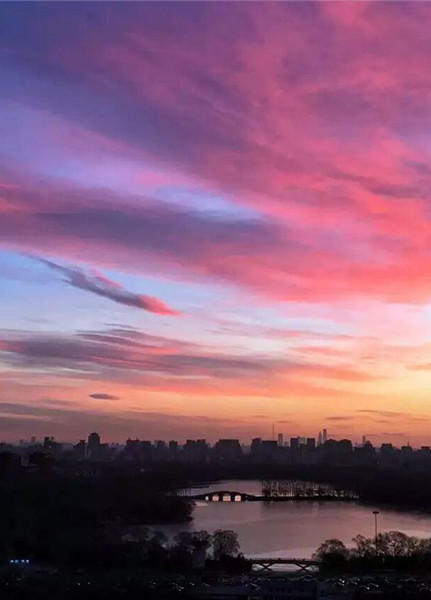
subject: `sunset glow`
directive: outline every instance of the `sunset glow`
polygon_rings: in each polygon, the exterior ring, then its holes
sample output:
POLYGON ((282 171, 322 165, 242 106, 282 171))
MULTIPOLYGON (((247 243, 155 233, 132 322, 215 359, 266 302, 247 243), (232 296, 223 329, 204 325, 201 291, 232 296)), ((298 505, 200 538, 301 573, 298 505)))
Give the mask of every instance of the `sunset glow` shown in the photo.
POLYGON ((271 436, 272 428, 289 435, 315 435, 324 426, 333 437, 417 445, 430 443, 431 421, 431 69, 431 4, 422 2, 149 3, 11 3, 0 7, 0 440, 49 435, 73 442, 96 429, 105 440, 168 439, 271 436))

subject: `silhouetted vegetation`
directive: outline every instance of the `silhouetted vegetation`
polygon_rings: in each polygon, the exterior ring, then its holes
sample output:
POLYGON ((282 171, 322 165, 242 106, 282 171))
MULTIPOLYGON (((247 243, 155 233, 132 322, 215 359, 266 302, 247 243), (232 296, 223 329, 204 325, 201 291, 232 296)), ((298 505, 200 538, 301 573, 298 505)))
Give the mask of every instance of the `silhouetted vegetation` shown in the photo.
POLYGON ((212 537, 208 532, 180 532, 171 540, 155 528, 159 524, 186 522, 191 519, 192 503, 187 497, 176 494, 181 479, 168 472, 108 466, 90 471, 61 471, 60 475, 47 464, 45 468, 32 472, 4 470, 0 483, 0 562, 5 564, 16 558, 28 558, 33 563, 49 564, 61 567, 105 570, 147 568, 164 571, 186 571, 203 567, 207 553, 212 547, 212 554, 218 566, 226 562, 230 568, 239 552, 238 538, 234 532, 217 530, 212 537))
POLYGON ((26 557, 57 564, 90 565, 105 565, 109 562, 126 562, 130 554, 121 539, 120 533, 125 526, 177 522, 190 520, 192 505, 188 499, 175 494, 169 479, 144 473, 108 469, 96 477, 68 476, 58 476, 52 473, 18 474, 2 478, 0 482, 0 560, 6 560, 17 556, 26 557))
POLYGON ((423 539, 412 537, 398 531, 393 531, 379 534, 376 539, 358 535, 352 539, 354 546, 348 549, 345 544, 337 539, 327 539, 317 550, 314 557, 322 561, 321 567, 323 571, 364 572, 376 570, 393 570, 399 572, 428 572, 431 568, 431 538, 423 539))
POLYGON ((198 483, 228 479, 278 479, 283 480, 294 479, 332 485, 337 490, 351 490, 357 494, 361 502, 384 504, 409 509, 413 509, 427 512, 431 510, 431 471, 416 471, 407 467, 388 469, 379 468, 375 466, 340 467, 327 465, 300 465, 250 464, 245 461, 242 463, 218 465, 198 464, 167 465, 159 468, 170 470, 175 470, 177 476, 181 476, 188 487, 198 483))

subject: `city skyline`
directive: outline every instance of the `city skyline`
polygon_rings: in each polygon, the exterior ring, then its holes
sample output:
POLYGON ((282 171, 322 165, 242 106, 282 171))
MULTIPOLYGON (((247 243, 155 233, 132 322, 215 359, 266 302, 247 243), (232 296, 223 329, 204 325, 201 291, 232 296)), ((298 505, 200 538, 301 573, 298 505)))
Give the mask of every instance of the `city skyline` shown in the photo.
POLYGON ((387 441, 376 447, 363 435, 361 443, 348 439, 334 439, 325 429, 315 437, 292 436, 285 442, 281 433, 271 439, 255 438, 243 443, 237 438, 222 438, 211 441, 203 438, 180 440, 146 439, 130 438, 112 443, 106 442, 98 432, 93 432, 73 443, 55 439, 55 436, 47 435, 41 441, 32 436, 31 440, 19 440, 18 444, 0 444, 3 460, 24 467, 51 465, 56 464, 61 468, 80 462, 85 469, 90 462, 105 466, 123 463, 161 465, 167 465, 171 463, 229 466, 257 468, 263 465, 270 469, 295 467, 299 468, 352 467, 387 470, 392 474, 396 468, 412 469, 430 472, 431 462, 431 445, 414 448, 409 443, 399 447, 387 441))
POLYGON ((303 436, 326 428, 334 437, 420 446, 431 440, 431 277, 429 176, 431 172, 431 148, 426 134, 431 121, 430 4, 400 2, 393 3, 353 2, 219 3, 83 3, 7 3, 0 6, 0 439, 8 441, 51 433, 60 439, 78 439, 81 431, 101 431, 107 441, 129 437, 170 439, 230 437, 250 438, 294 431, 303 436))
MULTIPOLYGON (((43 434, 40 438, 32 434, 28 439, 23 438, 17 439, 7 442, 4 440, 0 440, 0 444, 9 445, 24 445, 28 446, 39 445, 45 442, 51 442, 70 445, 83 442, 89 442, 91 437, 97 439, 100 444, 103 436, 103 444, 118 445, 123 445, 128 441, 142 441, 146 443, 156 444, 163 443, 168 444, 174 442, 182 446, 188 442, 203 442, 211 446, 222 440, 238 441, 243 448, 250 448, 254 442, 276 443, 278 447, 291 447, 292 443, 302 445, 306 445, 312 441, 315 447, 323 446, 327 441, 337 442, 342 441, 350 441, 353 447, 363 446, 367 444, 373 445, 373 441, 368 439, 367 435, 363 434, 357 439, 351 439, 347 437, 333 435, 324 428, 315 435, 311 434, 304 435, 300 435, 293 433, 290 435, 283 432, 278 432, 273 436, 258 436, 247 439, 242 439, 238 437, 219 437, 215 436, 210 439, 199 437, 194 438, 190 436, 178 439, 165 439, 155 433, 153 437, 148 438, 128 436, 122 440, 117 439, 115 440, 105 438, 100 432, 93 432, 75 439, 59 439, 54 435, 43 434)), ((391 445, 397 447, 393 440, 387 438, 380 445, 391 445)), ((405 446, 411 447, 411 443, 407 441, 405 446)), ((431 447, 422 445, 417 448, 431 447)))

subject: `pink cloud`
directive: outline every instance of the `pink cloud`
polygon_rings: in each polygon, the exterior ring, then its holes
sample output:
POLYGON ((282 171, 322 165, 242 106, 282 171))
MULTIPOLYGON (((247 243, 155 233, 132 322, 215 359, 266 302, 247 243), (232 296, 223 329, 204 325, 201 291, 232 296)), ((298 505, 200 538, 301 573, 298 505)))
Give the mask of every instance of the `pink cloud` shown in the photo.
POLYGON ((183 392, 189 394, 203 393, 210 395, 225 394, 281 397, 288 391, 294 395, 314 397, 329 397, 341 394, 334 385, 338 382, 366 382, 374 379, 370 374, 345 362, 330 364, 286 358, 269 357, 253 354, 240 354, 186 343, 168 338, 152 336, 124 329, 114 329, 105 331, 72 335, 46 335, 21 332, 4 332, 0 340, 0 351, 3 363, 17 368, 17 378, 21 370, 25 371, 29 369, 35 372, 35 378, 45 371, 54 379, 71 379, 71 368, 78 379, 116 382, 146 389, 183 392), (318 383, 322 378, 328 382, 325 386, 318 383))
MULTIPOLYGON (((259 294, 279 301, 336 302, 343 299, 372 298, 386 301, 422 303, 427 302, 431 294, 431 285, 427 272, 431 265, 422 231, 430 225, 422 225, 414 239, 406 239, 414 224, 391 237, 370 239, 361 243, 356 240, 341 253, 338 246, 346 241, 342 232, 325 233, 315 228, 307 230, 287 226, 272 219, 225 221, 173 207, 145 198, 125 198, 104 191, 67 187, 29 180, 18 185, 9 184, 0 189, 0 196, 5 207, 0 222, 1 244, 5 247, 53 255, 70 260, 88 261, 96 266, 113 266, 140 273, 144 263, 146 270, 158 272, 162 269, 178 277, 221 280, 254 289, 259 294)), ((147 306, 154 311, 165 311, 169 309, 146 298, 147 306)), ((108 294, 113 286, 99 279, 99 293, 103 286, 108 294)), ((405 215, 404 224, 410 216, 405 215)))
MULTIPOLYGON (((39 179, 34 160, 20 161, 21 147, 0 149, 11 171, 2 173, 0 188, 0 247, 51 257, 55 261, 88 265, 88 271, 60 268, 70 284, 116 302, 162 314, 176 313, 159 299, 130 292, 99 273, 107 267, 187 282, 226 284, 226 298, 234 286, 241 290, 241 312, 257 304, 270 308, 288 307, 289 317, 328 318, 334 324, 347 323, 354 339, 325 337, 326 348, 320 348, 321 332, 293 342, 294 364, 242 362, 236 352, 215 352, 144 337, 113 340, 94 332, 74 340, 5 340, 3 351, 9 360, 34 365, 43 359, 54 370, 58 362, 80 359, 81 375, 95 383, 102 375, 156 390, 215 397, 220 394, 286 396, 290 393, 314 399, 346 398, 336 385, 358 392, 369 383, 379 385, 380 367, 423 380, 428 369, 426 335, 428 321, 423 308, 431 301, 430 206, 431 147, 426 134, 431 125, 431 73, 429 68, 431 7, 425 3, 254 3, 192 3, 165 8, 156 3, 126 6, 105 20, 85 18, 77 5, 64 20, 61 5, 41 14, 30 27, 21 8, 7 7, 4 40, 6 68, 0 72, 5 102, 28 109, 36 125, 31 131, 35 150, 49 146, 39 179), (126 165, 123 176, 134 181, 130 189, 151 190, 152 197, 110 190, 116 165, 126 165), (103 189, 75 176, 83 162, 89 172, 96 166, 103 189), (214 214, 206 195, 222 196, 233 214, 214 214), (181 205, 181 194, 194 194, 195 212, 181 205), (161 201, 160 189, 168 186, 174 202, 161 201), (73 356, 58 356, 68 344, 73 356), (371 374, 356 366, 372 366, 371 374), (55 161, 57 149, 63 160, 55 161)), ((261 336, 282 343, 271 322, 261 336)), ((258 326, 244 324, 237 328, 258 337, 258 326)), ((210 319, 214 310, 209 301, 199 313, 210 319)))
MULTIPOLYGON (((234 228, 227 227, 229 241, 207 223, 193 221, 207 233, 200 236, 191 226, 185 233, 197 245, 193 258, 186 238, 180 247, 173 238, 172 250, 141 241, 138 250, 139 260, 145 256, 182 276, 211 278, 246 285, 275 299, 333 302, 344 298, 369 297, 402 302, 427 302, 431 291, 426 273, 430 266, 427 248, 431 227, 427 203, 427 169, 431 169, 431 157, 416 140, 423 126, 431 117, 423 108, 412 118, 420 93, 431 87, 423 62, 424 24, 431 17, 429 9, 414 7, 404 19, 402 6, 350 5, 268 6, 261 13, 252 6, 234 8, 239 27, 233 28, 222 8, 208 6, 199 17, 211 25, 207 32, 211 43, 206 44, 193 23, 184 16, 174 36, 169 26, 158 20, 144 35, 133 19, 127 20, 115 40, 108 39, 104 30, 90 32, 80 49, 66 44, 47 57, 67 77, 78 77, 90 96, 110 92, 110 100, 121 113, 114 125, 108 109, 106 120, 90 107, 88 113, 67 112, 67 102, 51 107, 96 135, 112 140, 112 145, 152 154, 164 168, 148 175, 152 183, 169 178, 169 168, 175 183, 194 180, 206 181, 209 188, 226 192, 234 201, 253 206, 263 214, 278 218, 272 245, 263 237, 264 228, 248 231, 256 240, 256 252, 234 228), (154 140, 145 128, 139 130, 140 121, 157 123, 154 140), (246 26, 253 27, 254 36, 243 35, 246 26), (397 31, 403 43, 399 43, 390 32, 397 31), (103 72, 106 87, 95 75, 103 72), (228 52, 232 59, 222 60, 228 52)), ((19 208, 7 218, 15 225, 15 243, 50 250, 59 243, 66 256, 93 257, 92 244, 105 247, 99 263, 126 264, 127 244, 115 235, 131 212, 121 199, 106 196, 121 216, 117 228, 98 226, 99 239, 91 240, 87 232, 66 232, 63 200, 50 201, 49 213, 37 212, 40 195, 27 224, 18 222, 19 208)), ((81 204, 84 212, 96 204, 75 196, 73 211, 81 204)), ((97 200, 97 208, 107 207, 105 201, 97 200)), ((47 196, 58 193, 48 187, 47 196)))
MULTIPOLYGON (((431 116, 423 110, 410 122, 420 92, 429 89, 430 81, 423 62, 424 25, 431 16, 428 7, 414 7, 405 15, 402 6, 347 3, 340 5, 330 3, 308 7, 272 5, 259 12, 253 6, 235 7, 234 27, 221 7, 206 7, 199 16, 208 27, 206 44, 193 20, 183 16, 173 36, 169 23, 148 14, 153 26, 142 33, 139 19, 126 18, 113 41, 104 30, 89 30, 80 49, 65 43, 46 57, 68 77, 76 77, 95 95, 109 92, 116 109, 126 106, 131 110, 122 112, 114 131, 110 114, 104 121, 97 113, 67 115, 95 134, 112 140, 113 146, 150 152, 163 166, 163 180, 169 164, 177 183, 180 171, 207 181, 207 186, 227 192, 233 199, 285 220, 286 234, 310 249, 299 260, 307 275, 311 255, 331 274, 338 270, 340 282, 327 277, 330 290, 324 290, 325 282, 313 276, 323 296, 374 292, 401 300, 429 295, 428 287, 411 265, 416 260, 421 272, 427 267, 426 244, 430 231, 426 197, 427 185, 420 168, 430 168, 430 155, 416 145, 421 123, 426 123, 431 116), (414 282, 408 291, 389 290, 395 271, 414 282), (331 243, 343 249, 344 261, 316 242, 316 236, 333 238, 331 243), (139 114, 145 122, 156 117, 156 141, 137 124, 139 114), (243 34, 251 26, 254 36, 243 34)), ((306 288, 291 263, 274 269, 274 279, 286 268, 293 274, 287 294, 301 298, 295 287, 306 288)), ((271 270, 265 256, 261 257, 271 280, 271 270)), ((63 105, 51 107, 54 112, 67 111, 63 105)), ((321 297, 313 287, 304 293, 321 297)), ((241 268, 256 270, 256 261, 241 268)))
POLYGON ((38 259, 50 268, 61 273, 65 276, 65 281, 74 287, 100 296, 111 300, 120 304, 141 309, 150 312, 162 315, 179 315, 179 312, 169 307, 163 302, 157 298, 151 296, 133 293, 127 290, 120 284, 111 280, 96 270, 87 273, 75 267, 65 267, 57 264, 45 259, 38 259))

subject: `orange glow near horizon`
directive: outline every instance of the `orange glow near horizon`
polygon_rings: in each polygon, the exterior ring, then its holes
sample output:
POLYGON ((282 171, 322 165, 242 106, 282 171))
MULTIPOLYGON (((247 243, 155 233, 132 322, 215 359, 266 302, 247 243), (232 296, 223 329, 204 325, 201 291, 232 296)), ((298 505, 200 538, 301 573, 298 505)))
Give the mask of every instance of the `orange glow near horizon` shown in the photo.
POLYGON ((50 435, 72 442, 97 429, 105 440, 120 441, 130 437, 170 439, 236 437, 247 443, 252 437, 271 437, 273 425, 286 436, 314 436, 325 427, 333 437, 429 446, 431 415, 431 212, 429 194, 431 147, 427 137, 431 116, 427 95, 431 85, 429 65, 431 5, 404 2, 166 3, 153 2, 97 6, 86 3, 25 6, 9 3, 2 9, 5 24, 0 63, 0 307, 0 440, 50 435))

